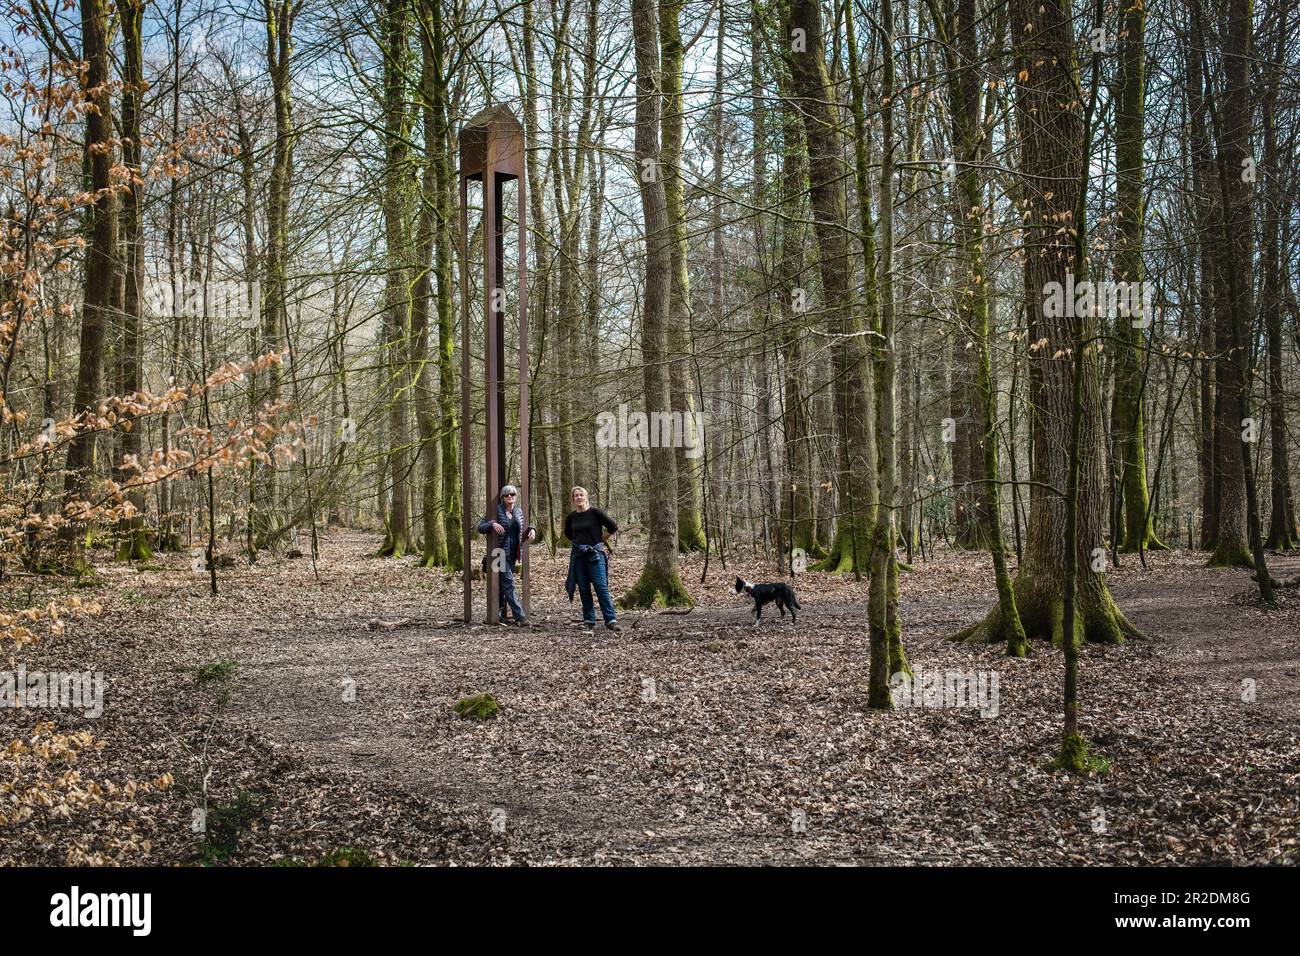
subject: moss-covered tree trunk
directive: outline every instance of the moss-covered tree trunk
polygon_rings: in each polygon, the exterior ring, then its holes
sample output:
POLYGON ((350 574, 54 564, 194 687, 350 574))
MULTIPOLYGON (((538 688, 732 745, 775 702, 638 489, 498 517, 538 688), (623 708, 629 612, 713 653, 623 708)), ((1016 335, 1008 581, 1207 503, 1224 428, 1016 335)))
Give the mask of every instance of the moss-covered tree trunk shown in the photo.
MULTIPOLYGON (((1131 3, 1124 9, 1120 33, 1119 88, 1116 122, 1116 186, 1117 224, 1114 269, 1116 282, 1139 283, 1146 279, 1142 254, 1145 215, 1144 109, 1145 99, 1145 9, 1141 3, 1131 3)), ((1121 550, 1132 552, 1165 548, 1154 534, 1147 478, 1143 400, 1145 378, 1145 333, 1154 316, 1119 314, 1115 321, 1119 343, 1115 359, 1115 390, 1113 436, 1123 516, 1121 550)))
MULTIPOLYGON (((691 294, 687 262, 688 248, 681 169, 684 134, 683 66, 684 48, 680 30, 680 15, 685 4, 684 0, 660 0, 658 12, 662 68, 662 143, 661 154, 666 204, 671 240, 671 294, 667 332, 667 345, 669 352, 671 409, 689 413, 695 411, 696 399, 690 357, 694 349, 690 328, 691 294)), ((688 457, 684 446, 674 448, 674 474, 679 546, 682 551, 702 551, 706 547, 701 513, 700 458, 688 457)), ((684 421, 692 422, 695 416, 686 413, 684 421)))
MULTIPOLYGON (((808 151, 809 188, 827 328, 835 340, 832 365, 838 457, 835 485, 838 503, 838 521, 829 553, 819 568, 830 572, 860 574, 868 565, 869 534, 876 487, 875 449, 863 315, 854 302, 849 239, 850 231, 844 185, 846 172, 836 93, 826 65, 820 4, 814 0, 791 0, 781 42, 787 45, 796 107, 801 114, 808 151)), ((813 306, 811 293, 805 290, 803 304, 813 306)))
MULTIPOLYGON (((1074 378, 1072 355, 1080 321, 1070 308, 1053 308, 1052 288, 1064 288, 1068 274, 1082 272, 1071 232, 1059 224, 1077 220, 1085 149, 1070 0, 1012 0, 1016 111, 1020 140, 1020 184, 1025 248, 1024 279, 1031 342, 1044 344, 1030 351, 1029 395, 1034 412, 1029 525, 1024 557, 1015 582, 1016 605, 1027 637, 1061 640, 1064 608, 1068 469, 1074 378)), ((1118 643, 1138 633, 1114 604, 1104 574, 1105 497, 1102 471, 1100 390, 1095 347, 1080 355, 1080 466, 1074 576, 1078 633, 1092 641, 1118 643)), ((998 605, 982 621, 955 636, 960 640, 1004 642, 1008 626, 998 605)))
POLYGON ((979 328, 987 326, 989 306, 989 280, 983 273, 985 155, 987 144, 981 109, 983 83, 981 79, 977 27, 973 0, 949 1, 944 10, 945 18, 934 25, 943 40, 950 106, 953 164, 945 176, 953 182, 951 196, 957 246, 961 259, 958 282, 955 287, 957 326, 953 341, 951 405, 950 413, 955 425, 952 449, 953 484, 956 501, 954 547, 981 550, 991 546, 991 513, 984 473, 983 404, 979 392, 980 358, 979 328))
MULTIPOLYGON (((667 409, 670 393, 669 377, 665 364, 665 337, 672 283, 671 235, 669 228, 659 143, 659 109, 660 85, 658 28, 654 0, 632 0, 632 20, 636 67, 636 123, 634 145, 645 234, 645 272, 641 343, 643 379, 647 409, 667 409)), ((674 473, 673 448, 659 444, 647 450, 648 471, 645 484, 649 538, 647 560, 637 584, 619 600, 622 607, 646 607, 658 604, 688 607, 692 602, 677 571, 677 505, 669 477, 674 473)))
POLYGON ((423 467, 420 485, 421 521, 421 564, 427 567, 444 566, 447 561, 447 538, 441 507, 443 477, 441 447, 437 434, 437 417, 432 383, 435 360, 430 353, 430 314, 433 302, 434 247, 438 237, 439 188, 437 168, 443 161, 439 152, 438 85, 441 81, 438 59, 435 55, 433 18, 436 14, 428 0, 421 0, 419 9, 421 62, 420 83, 424 155, 422 159, 416 243, 416 275, 411 312, 411 328, 415 414, 420 441, 420 457, 423 467))
MULTIPOLYGON (((460 571, 464 559, 461 544, 461 499, 459 447, 458 392, 459 379, 455 366, 454 274, 453 269, 456 211, 453 200, 451 147, 445 87, 440 84, 435 105, 436 134, 435 199, 438 212, 437 241, 435 245, 436 304, 438 321, 438 353, 437 358, 439 381, 438 406, 441 447, 441 512, 444 522, 444 538, 447 548, 447 568, 460 571)), ((435 54, 440 60, 444 57, 442 31, 435 30, 435 54)))

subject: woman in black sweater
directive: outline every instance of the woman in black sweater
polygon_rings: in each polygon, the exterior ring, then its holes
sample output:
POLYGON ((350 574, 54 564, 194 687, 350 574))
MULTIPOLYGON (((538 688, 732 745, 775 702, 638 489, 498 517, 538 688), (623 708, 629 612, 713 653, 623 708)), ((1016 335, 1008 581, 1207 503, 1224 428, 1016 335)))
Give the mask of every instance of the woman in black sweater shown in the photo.
POLYGON ((570 492, 574 510, 564 520, 564 533, 571 543, 570 561, 566 589, 571 602, 575 589, 580 590, 584 628, 595 629, 595 613, 592 592, 594 586, 606 627, 613 631, 620 631, 608 585, 608 552, 603 539, 603 532, 616 533, 619 527, 604 511, 589 505, 587 489, 577 486, 570 492))

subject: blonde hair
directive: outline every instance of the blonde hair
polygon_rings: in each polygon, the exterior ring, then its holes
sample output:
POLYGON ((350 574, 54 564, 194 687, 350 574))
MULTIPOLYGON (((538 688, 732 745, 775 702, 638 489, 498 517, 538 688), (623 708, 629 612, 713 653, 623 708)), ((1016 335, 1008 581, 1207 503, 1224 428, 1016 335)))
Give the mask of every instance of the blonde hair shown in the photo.
POLYGON ((575 486, 571 489, 570 496, 571 501, 576 492, 580 491, 589 498, 590 498, 589 492, 584 487, 580 486, 575 486))

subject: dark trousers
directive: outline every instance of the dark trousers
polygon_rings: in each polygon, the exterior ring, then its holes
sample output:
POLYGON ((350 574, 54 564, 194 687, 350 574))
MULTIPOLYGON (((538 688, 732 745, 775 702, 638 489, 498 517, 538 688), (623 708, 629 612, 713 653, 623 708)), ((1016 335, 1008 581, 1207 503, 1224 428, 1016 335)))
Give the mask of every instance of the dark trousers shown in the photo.
POLYGON ((594 560, 578 559, 576 567, 576 581, 582 604, 584 623, 595 625, 595 612, 592 594, 593 585, 600 604, 602 616, 606 624, 616 620, 616 612, 609 592, 607 574, 607 556, 601 553, 594 560))

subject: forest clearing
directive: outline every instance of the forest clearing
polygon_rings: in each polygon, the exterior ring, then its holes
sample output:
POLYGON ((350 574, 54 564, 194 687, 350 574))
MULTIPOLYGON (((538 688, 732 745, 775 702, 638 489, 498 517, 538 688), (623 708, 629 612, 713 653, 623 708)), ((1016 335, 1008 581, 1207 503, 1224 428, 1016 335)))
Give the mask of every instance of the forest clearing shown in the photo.
MULTIPOLYGON (((1000 675, 996 713, 917 706, 886 719, 863 706, 862 586, 814 573, 798 576, 803 612, 797 625, 766 619, 756 628, 717 563, 690 614, 645 611, 620 634, 584 634, 562 591, 562 562, 538 560, 532 630, 460 622, 457 587, 439 573, 372 557, 378 539, 350 531, 325 534, 318 584, 306 559, 226 571, 218 598, 183 564, 149 572, 108 564, 83 593, 105 601, 104 615, 33 654, 27 667, 51 670, 88 658, 110 675, 111 706, 95 724, 105 764, 135 777, 209 778, 210 807, 253 804, 227 863, 313 862, 346 846, 386 863, 564 864, 1247 864, 1292 862, 1297 841, 1300 677, 1294 653, 1300 602, 1266 613, 1251 606, 1243 574, 1206 570, 1180 553, 1154 555, 1151 568, 1115 571, 1114 588, 1149 639, 1118 648, 1086 647, 1080 671, 1090 704, 1084 727, 1112 763, 1109 772, 1082 780, 1051 768, 1060 655, 1047 649, 1022 660, 942 639, 977 617, 991 593, 988 559, 944 551, 901 579, 915 670, 994 670, 1000 675), (458 718, 453 704, 481 691, 494 694, 500 716, 480 723, 458 718), (229 675, 206 683, 195 675, 224 663, 229 675), (1258 689, 1248 704, 1241 691, 1248 677, 1258 689)), ((196 796, 181 785, 108 824, 133 820, 152 847, 117 862, 183 864, 201 859, 204 844, 187 826, 196 796)), ((4 862, 61 863, 68 843, 96 846, 96 835, 73 819, 4 862)), ((632 573, 641 556, 635 548, 614 558, 619 574, 632 573)), ((695 586, 701 562, 690 561, 682 571, 695 586)))

